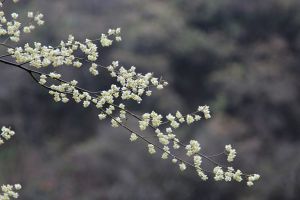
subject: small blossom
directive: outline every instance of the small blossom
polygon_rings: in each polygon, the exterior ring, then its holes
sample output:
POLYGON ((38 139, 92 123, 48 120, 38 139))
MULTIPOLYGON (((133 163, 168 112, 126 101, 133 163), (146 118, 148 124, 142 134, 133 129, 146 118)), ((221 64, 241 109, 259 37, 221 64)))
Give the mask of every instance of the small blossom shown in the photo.
POLYGON ((28 12, 27 15, 28 18, 33 18, 34 16, 33 12, 28 12))
POLYGON ((259 180, 260 176, 261 175, 255 174, 251 175, 250 175, 247 180, 247 186, 249 186, 249 187, 254 185, 254 183, 252 182, 259 180))
POLYGON ((112 45, 112 40, 108 39, 108 37, 104 34, 101 35, 101 41, 100 39, 101 44, 103 47, 107 47, 112 45))
POLYGON ((223 180, 224 178, 224 172, 220 166, 216 166, 213 170, 214 175, 215 173, 214 179, 217 181, 223 180))
POLYGON ((150 154, 155 154, 156 152, 156 151, 153 144, 148 144, 148 150, 150 154))
POLYGON ((132 133, 130 137, 130 141, 132 142, 137 140, 138 138, 138 136, 134 133, 132 133))
POLYGON ((3 139, 7 140, 11 139, 11 137, 15 135, 15 132, 9 128, 8 128, 4 126, 1 128, 0 141, 0 145, 4 143, 4 140, 3 139))
POLYGON ((181 171, 187 170, 186 169, 186 167, 185 162, 184 164, 183 162, 179 164, 179 167, 181 171))
POLYGON ((201 148, 199 142, 195 140, 191 140, 189 144, 189 145, 186 146, 187 154, 189 156, 191 156, 199 152, 201 148))
POLYGON ((100 120, 101 120, 105 119, 107 115, 105 114, 99 114, 98 116, 100 120))
POLYGON ((189 115, 188 114, 186 118, 187 124, 191 124, 195 121, 194 120, 193 116, 189 115))
POLYGON ((44 85, 47 81, 46 82, 47 76, 43 74, 43 75, 40 76, 39 84, 40 83, 42 85, 44 85))
POLYGON ((231 147, 233 146, 229 145, 226 145, 225 148, 226 151, 228 156, 227 157, 227 161, 229 162, 233 162, 233 161, 236 156, 236 150, 231 147))

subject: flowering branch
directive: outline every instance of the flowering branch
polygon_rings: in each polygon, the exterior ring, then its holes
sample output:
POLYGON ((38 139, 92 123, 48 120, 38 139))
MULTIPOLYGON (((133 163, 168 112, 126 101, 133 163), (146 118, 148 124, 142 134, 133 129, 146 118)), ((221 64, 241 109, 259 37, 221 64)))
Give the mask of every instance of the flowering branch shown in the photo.
MULTIPOLYGON (((36 83, 48 90, 55 102, 60 102, 67 103, 71 100, 82 104, 85 109, 92 105, 100 111, 98 116, 100 120, 109 119, 113 128, 122 127, 130 133, 130 141, 135 141, 139 139, 145 142, 150 154, 155 154, 157 149, 162 153, 161 158, 165 160, 170 159, 174 164, 178 164, 180 170, 183 171, 188 167, 193 168, 203 181, 209 178, 207 174, 211 174, 217 182, 223 180, 227 182, 233 180, 240 182, 245 178, 248 186, 252 186, 254 181, 259 180, 259 175, 242 173, 240 169, 235 169, 230 166, 220 164, 214 158, 220 156, 227 156, 228 163, 232 162, 236 156, 236 150, 230 145, 226 145, 223 152, 209 156, 202 153, 200 143, 195 140, 190 140, 188 144, 184 144, 176 135, 173 131, 184 125, 189 125, 198 121, 211 118, 210 111, 208 106, 199 106, 196 111, 186 115, 182 115, 178 110, 175 114, 169 114, 165 116, 154 111, 139 116, 126 108, 125 102, 132 101, 139 103, 147 96, 151 96, 154 88, 160 90, 169 84, 161 78, 157 78, 151 73, 142 74, 137 72, 135 66, 128 69, 119 65, 119 61, 113 61, 111 65, 104 66, 96 62, 99 58, 98 51, 99 48, 105 48, 110 46, 115 42, 121 42, 121 28, 109 29, 106 34, 101 34, 101 37, 92 40, 87 39, 83 42, 75 40, 74 36, 70 35, 67 41, 61 41, 59 45, 55 47, 43 45, 37 42, 32 45, 27 43, 22 47, 17 47, 7 44, 8 41, 15 43, 19 41, 22 34, 29 33, 33 30, 35 26, 31 24, 22 28, 21 23, 17 21, 18 15, 14 13, 11 14, 12 22, 7 22, 4 12, 0 10, 0 22, 7 27, 0 26, 0 36, 4 36, 8 38, 0 45, 6 48, 8 53, 0 57, 0 62, 21 69, 28 73, 36 83), (105 70, 111 77, 115 79, 115 84, 112 84, 109 89, 100 91, 92 91, 79 87, 76 80, 68 81, 64 80, 61 74, 54 72, 44 73, 40 69, 52 66, 54 67, 69 66, 80 68, 86 64, 90 65, 89 71, 93 76, 98 76, 100 69, 105 70), (129 118, 134 120, 140 131, 135 131, 125 123, 129 118), (204 159, 213 165, 212 170, 202 168, 202 159, 204 159), (150 140, 146 135, 146 128, 150 128, 150 131, 153 136, 150 140), (7 57, 12 57, 15 61, 8 60, 7 57), (185 152, 185 158, 182 157, 182 152, 185 152), (34 70, 29 67, 38 69, 34 70)), ((32 22, 40 25, 44 25, 43 15, 39 13, 28 12, 27 16, 32 22)))

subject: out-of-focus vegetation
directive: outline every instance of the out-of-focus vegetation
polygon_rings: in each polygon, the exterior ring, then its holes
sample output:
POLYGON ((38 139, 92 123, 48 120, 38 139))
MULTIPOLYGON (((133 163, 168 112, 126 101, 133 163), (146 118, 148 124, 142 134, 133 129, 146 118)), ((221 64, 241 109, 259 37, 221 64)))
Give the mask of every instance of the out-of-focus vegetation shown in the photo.
MULTIPOLYGON (((23 0, 18 10, 39 10, 46 15, 47 25, 35 33, 34 39, 54 45, 71 34, 83 39, 96 37, 110 27, 123 27, 123 42, 109 50, 101 52, 104 65, 111 60, 118 60, 126 66, 135 65, 142 71, 153 71, 170 81, 169 88, 139 105, 132 105, 133 110, 160 110, 167 112, 177 109, 190 111, 200 104, 209 104, 213 111, 213 118, 208 122, 179 131, 181 138, 186 139, 193 137, 199 139, 207 153, 221 152, 226 143, 233 143, 240 153, 236 163, 249 171, 253 170, 262 175, 262 179, 252 188, 231 183, 216 184, 212 182, 203 183, 191 173, 180 173, 169 163, 148 155, 143 145, 129 144, 127 133, 121 129, 111 129, 108 124, 98 122, 96 111, 91 109, 87 112, 75 104, 64 105, 53 103, 46 90, 38 86, 24 73, 8 66, 0 65, 0 124, 13 124, 18 134, 14 145, 9 143, 0 153, 0 182, 21 182, 24 187, 22 199, 38 200, 59 199, 67 200, 104 199, 183 200, 188 199, 235 200, 269 199, 276 200, 296 200, 300 198, 300 80, 300 2, 296 0, 221 0, 171 0, 167 1, 153 0, 84 0, 41 0, 37 1, 23 0)), ((87 88, 104 88, 107 83, 104 72, 101 80, 91 77, 84 69, 80 74, 70 69, 64 69, 68 78, 75 77, 87 88)))

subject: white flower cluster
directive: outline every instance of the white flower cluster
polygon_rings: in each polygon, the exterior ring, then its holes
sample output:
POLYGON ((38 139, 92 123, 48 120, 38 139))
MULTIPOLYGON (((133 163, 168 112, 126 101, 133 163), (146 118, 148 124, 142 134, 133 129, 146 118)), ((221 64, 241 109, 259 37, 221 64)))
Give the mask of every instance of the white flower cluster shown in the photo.
MULTIPOLYGON (((207 180, 208 176, 204 172, 201 167, 202 162, 202 158, 200 152, 201 148, 199 142, 195 140, 191 140, 188 145, 183 145, 173 132, 173 129, 178 129, 181 123, 187 122, 187 124, 191 124, 192 122, 197 121, 201 119, 199 112, 203 112, 206 117, 204 118, 210 118, 208 106, 202 106, 200 110, 188 115, 183 116, 178 110, 175 115, 169 114, 166 116, 167 122, 162 122, 163 116, 153 111, 151 113, 147 113, 143 114, 139 122, 140 130, 142 131, 146 130, 147 127, 151 127, 155 132, 159 143, 163 146, 162 151, 162 159, 167 159, 171 154, 173 163, 177 163, 178 159, 170 152, 173 151, 179 150, 180 146, 184 146, 186 151, 186 155, 189 157, 193 156, 193 164, 187 162, 181 161, 179 164, 179 169, 182 171, 186 169, 187 165, 192 166, 196 169, 197 173, 201 178, 203 180, 207 180), (170 124, 170 127, 167 127, 164 133, 160 127, 165 124, 170 124), (172 148, 174 149, 170 149, 171 142, 173 143, 172 148)), ((156 153, 151 150, 151 154, 156 153)), ((150 154, 150 148, 149 151, 150 154)))
MULTIPOLYGON (((42 43, 34 42, 33 46, 29 45, 28 43, 23 46, 25 47, 9 48, 7 53, 12 54, 12 57, 16 59, 16 62, 20 64, 24 63, 28 63, 32 66, 36 68, 47 67, 51 65, 55 67, 64 65, 73 66, 79 68, 83 65, 83 61, 91 64, 89 71, 94 75, 99 75, 98 69, 99 65, 94 62, 99 58, 98 52, 98 48, 96 42, 100 40, 100 44, 104 47, 110 46, 114 42, 108 38, 113 35, 117 35, 115 40, 118 40, 120 32, 119 28, 115 30, 114 34, 109 34, 109 36, 102 34, 101 38, 93 40, 86 39, 84 43, 75 40, 74 36, 70 35, 69 36, 67 41, 61 41, 60 44, 56 47, 42 45, 42 43), (86 57, 80 58, 76 56, 79 52, 83 53, 86 57), (103 39, 105 35, 105 40, 103 39)), ((34 19, 39 25, 43 22, 41 19, 43 15, 39 14, 34 17, 34 19)), ((33 16, 28 14, 29 17, 33 16)))
POLYGON ((168 114, 166 117, 166 118, 169 122, 171 127, 173 127, 175 129, 179 128, 180 124, 177 122, 176 117, 171 114, 168 114))
POLYGON ((200 120, 201 120, 200 112, 201 113, 203 113, 205 119, 207 119, 211 118, 209 107, 205 105, 206 106, 199 106, 198 110, 197 111, 192 113, 185 116, 182 115, 181 112, 177 111, 175 115, 175 116, 171 114, 168 114, 166 117, 169 122, 171 126, 171 127, 175 128, 179 128, 181 124, 185 122, 189 125, 200 120))
MULTIPOLYGON (((13 55, 11 56, 16 59, 17 63, 28 63, 32 66, 37 68, 46 67, 51 65, 55 67, 66 65, 71 65, 75 67, 81 67, 84 61, 92 64, 89 70, 91 74, 95 75, 99 74, 98 68, 100 67, 107 70, 114 79, 115 77, 120 86, 120 87, 114 86, 123 100, 133 100, 141 103, 143 95, 151 96, 152 92, 150 88, 155 87, 161 89, 169 84, 161 79, 154 77, 152 73, 142 74, 136 72, 136 68, 132 66, 130 69, 126 69, 122 66, 119 66, 119 62, 115 61, 107 67, 94 63, 99 58, 97 45, 91 40, 87 40, 83 43, 75 41, 74 37, 70 35, 68 41, 60 43, 59 47, 55 48, 51 46, 45 46, 35 41, 33 48, 27 43, 24 47, 10 48, 8 49, 8 53, 13 55), (73 55, 79 50, 84 53, 87 58, 79 58, 73 55)), ((43 75, 41 83, 45 84, 46 77, 43 75)), ((118 28, 114 33, 119 34, 118 28)))
POLYGON ((13 198, 13 199, 17 199, 19 196, 18 192, 17 191, 22 189, 20 188, 22 188, 20 184, 17 184, 13 185, 2 185, 1 188, 1 192, 3 193, 0 193, 0 200, 9 200, 13 198))
POLYGON ((233 161, 236 156, 236 150, 231 147, 233 146, 229 145, 226 145, 225 148, 225 150, 227 154, 227 161, 229 162, 233 162, 233 161))
MULTIPOLYGON (((108 114, 112 114, 115 109, 112 105, 119 97, 123 100, 128 100, 130 99, 138 102, 139 104, 142 100, 143 93, 138 91, 137 94, 132 91, 136 91, 136 88, 126 84, 122 87, 118 87, 117 85, 112 84, 110 89, 101 91, 97 97, 93 96, 88 92, 82 92, 77 86, 78 81, 74 80, 70 82, 61 82, 57 85, 53 84, 45 87, 51 88, 50 94, 54 96, 54 100, 57 102, 61 101, 67 103, 69 99, 66 94, 71 94, 74 100, 79 104, 83 100, 84 107, 88 107, 92 101, 96 106, 98 108, 103 108, 107 103, 111 106, 106 110, 108 114)), ((40 75, 39 84, 45 86, 47 81, 50 77, 52 80, 61 81, 61 75, 57 73, 52 72, 49 74, 44 74, 40 75)), ((153 112, 148 116, 152 117, 151 122, 153 126, 159 126, 161 122, 162 116, 153 112)), ((147 120, 145 117, 145 121, 140 122, 140 127, 145 129, 149 125, 147 120)), ((122 103, 119 109, 124 109, 121 113, 121 119, 125 119, 125 107, 122 103)), ((107 117, 101 113, 101 119, 105 119, 107 117)), ((142 81, 140 79, 135 81, 142 81)))
POLYGON ((247 180, 247 185, 250 187, 254 185, 254 183, 252 182, 259 180, 260 176, 261 175, 255 174, 251 175, 250 175, 247 180))
POLYGON ((214 168, 213 172, 215 176, 214 177, 215 180, 217 181, 226 180, 224 181, 229 182, 233 180, 240 182, 243 180, 242 175, 243 175, 241 171, 239 170, 235 170, 231 167, 227 167, 227 171, 223 171, 222 167, 218 166, 214 168))
POLYGON ((142 118, 144 119, 141 121, 139 121, 139 126, 141 131, 146 130, 146 129, 149 125, 150 124, 154 127, 158 127, 160 126, 162 122, 162 117, 163 119, 162 115, 159 114, 153 111, 150 114, 148 113, 143 114, 142 118))
POLYGON ((205 181, 209 178, 208 177, 204 172, 201 167, 202 161, 202 157, 198 155, 195 155, 193 161, 194 159, 194 165, 196 169, 196 171, 199 177, 204 181, 205 181))
POLYGON ((240 182, 243 180, 242 176, 248 177, 247 178, 247 184, 250 188, 251 185, 252 187, 254 183, 252 182, 259 180, 260 176, 261 175, 256 174, 250 175, 245 175, 239 170, 235 170, 231 167, 227 167, 227 171, 225 171, 219 166, 218 166, 214 168, 213 172, 215 176, 214 177, 215 180, 217 181, 226 180, 224 181, 229 182, 233 180, 240 182))
POLYGON ((185 162, 184 164, 183 162, 179 164, 179 167, 181 171, 187 170, 185 169, 187 168, 185 162))
POLYGON ((131 142, 132 140, 132 142, 137 140, 138 138, 138 137, 135 133, 131 133, 130 140, 131 142))
POLYGON ((202 112, 204 115, 205 119, 210 119, 211 117, 210 113, 209 106, 205 105, 206 106, 199 106, 198 108, 198 112, 202 112))
POLYGON ((159 78, 153 77, 152 73, 141 74, 136 72, 136 68, 133 66, 129 68, 131 69, 126 69, 122 66, 119 66, 119 62, 115 60, 112 64, 107 67, 107 69, 110 73, 111 76, 116 78, 118 83, 121 85, 122 94, 122 98, 123 100, 127 100, 131 99, 137 101, 139 104, 142 100, 142 97, 145 93, 147 96, 151 96, 152 92, 150 89, 151 87, 155 87, 158 89, 160 89, 169 84, 165 81, 157 79, 159 78))
POLYGON ((199 142, 195 140, 191 140, 189 145, 186 146, 187 154, 187 156, 191 156, 199 152, 201 148, 199 142))
POLYGON ((150 154, 155 154, 156 152, 155 148, 153 144, 148 144, 148 150, 150 154))
POLYGON ((115 35, 113 36, 115 36, 115 40, 118 42, 120 42, 122 39, 120 35, 121 33, 121 29, 119 28, 115 29, 109 29, 108 34, 109 35, 103 34, 102 33, 101 37, 100 41, 102 46, 105 47, 111 46, 113 42, 113 40, 109 39, 108 35, 109 36, 115 35))
POLYGON ((32 66, 36 68, 47 67, 51 65, 55 67, 66 65, 71 65, 77 68, 81 67, 82 65, 81 59, 77 58, 74 54, 78 51, 81 51, 87 57, 88 61, 96 61, 98 57, 97 46, 92 41, 87 39, 85 43, 77 42, 72 35, 70 35, 67 42, 61 41, 59 47, 45 46, 40 43, 36 42, 31 47, 28 43, 23 47, 12 48, 8 49, 8 53, 13 55, 11 56, 16 59, 16 62, 21 64, 24 63, 28 63, 32 66))
POLYGON ((34 14, 33 12, 28 12, 27 16, 30 22, 26 25, 22 25, 22 24, 19 20, 18 22, 19 15, 16 13, 12 13, 10 17, 11 17, 11 21, 9 21, 5 15, 4 11, 0 11, 0 36, 7 36, 7 39, 9 39, 14 42, 19 42, 20 40, 21 32, 28 33, 35 29, 35 24, 39 26, 44 25, 43 14, 39 13, 34 14))
POLYGON ((0 140, 0 144, 1 146, 4 142, 4 140, 9 140, 14 134, 15 136, 15 132, 9 128, 8 128, 4 126, 1 128, 0 140))

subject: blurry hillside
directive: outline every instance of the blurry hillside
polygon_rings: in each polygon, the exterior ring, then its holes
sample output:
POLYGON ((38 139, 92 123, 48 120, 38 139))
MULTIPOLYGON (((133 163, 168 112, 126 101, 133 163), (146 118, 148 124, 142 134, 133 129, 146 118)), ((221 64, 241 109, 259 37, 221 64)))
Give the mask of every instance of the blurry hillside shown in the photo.
MULTIPOLYGON (((13 125, 18 133, 14 140, 0 151, 0 182, 21 182, 24 187, 21 199, 28 200, 88 200, 100 199, 117 200, 255 200, 265 199, 276 200, 296 200, 300 199, 300 45, 300 0, 221 0, 171 0, 167 1, 151 0, 22 0, 18 11, 39 10, 44 13, 47 24, 34 34, 33 39, 53 45, 73 34, 81 39, 94 38, 111 27, 122 27, 123 42, 101 53, 104 65, 116 59, 126 66, 134 65, 142 72, 152 71, 168 80, 170 84, 166 90, 156 94, 141 105, 132 105, 132 109, 138 112, 149 110, 160 110, 167 113, 177 109, 189 112, 199 105, 210 104, 213 114, 212 119, 178 132, 183 139, 198 138, 207 153, 220 152, 225 144, 230 143, 234 144, 239 153, 236 164, 248 170, 262 174, 262 180, 254 187, 250 189, 245 186, 224 183, 216 184, 211 181, 204 183, 199 180, 191 173, 181 173, 168 162, 163 162, 160 158, 149 156, 142 144, 129 144, 128 135, 123 129, 111 129, 108 123, 98 122, 96 109, 85 110, 76 104, 55 104, 44 89, 35 84, 27 74, 8 66, 0 65, 0 123, 13 125)), ((70 69, 63 69, 67 78, 76 77, 83 87, 94 89, 107 87, 106 74, 97 78, 91 78, 86 69, 80 72, 70 69)))

